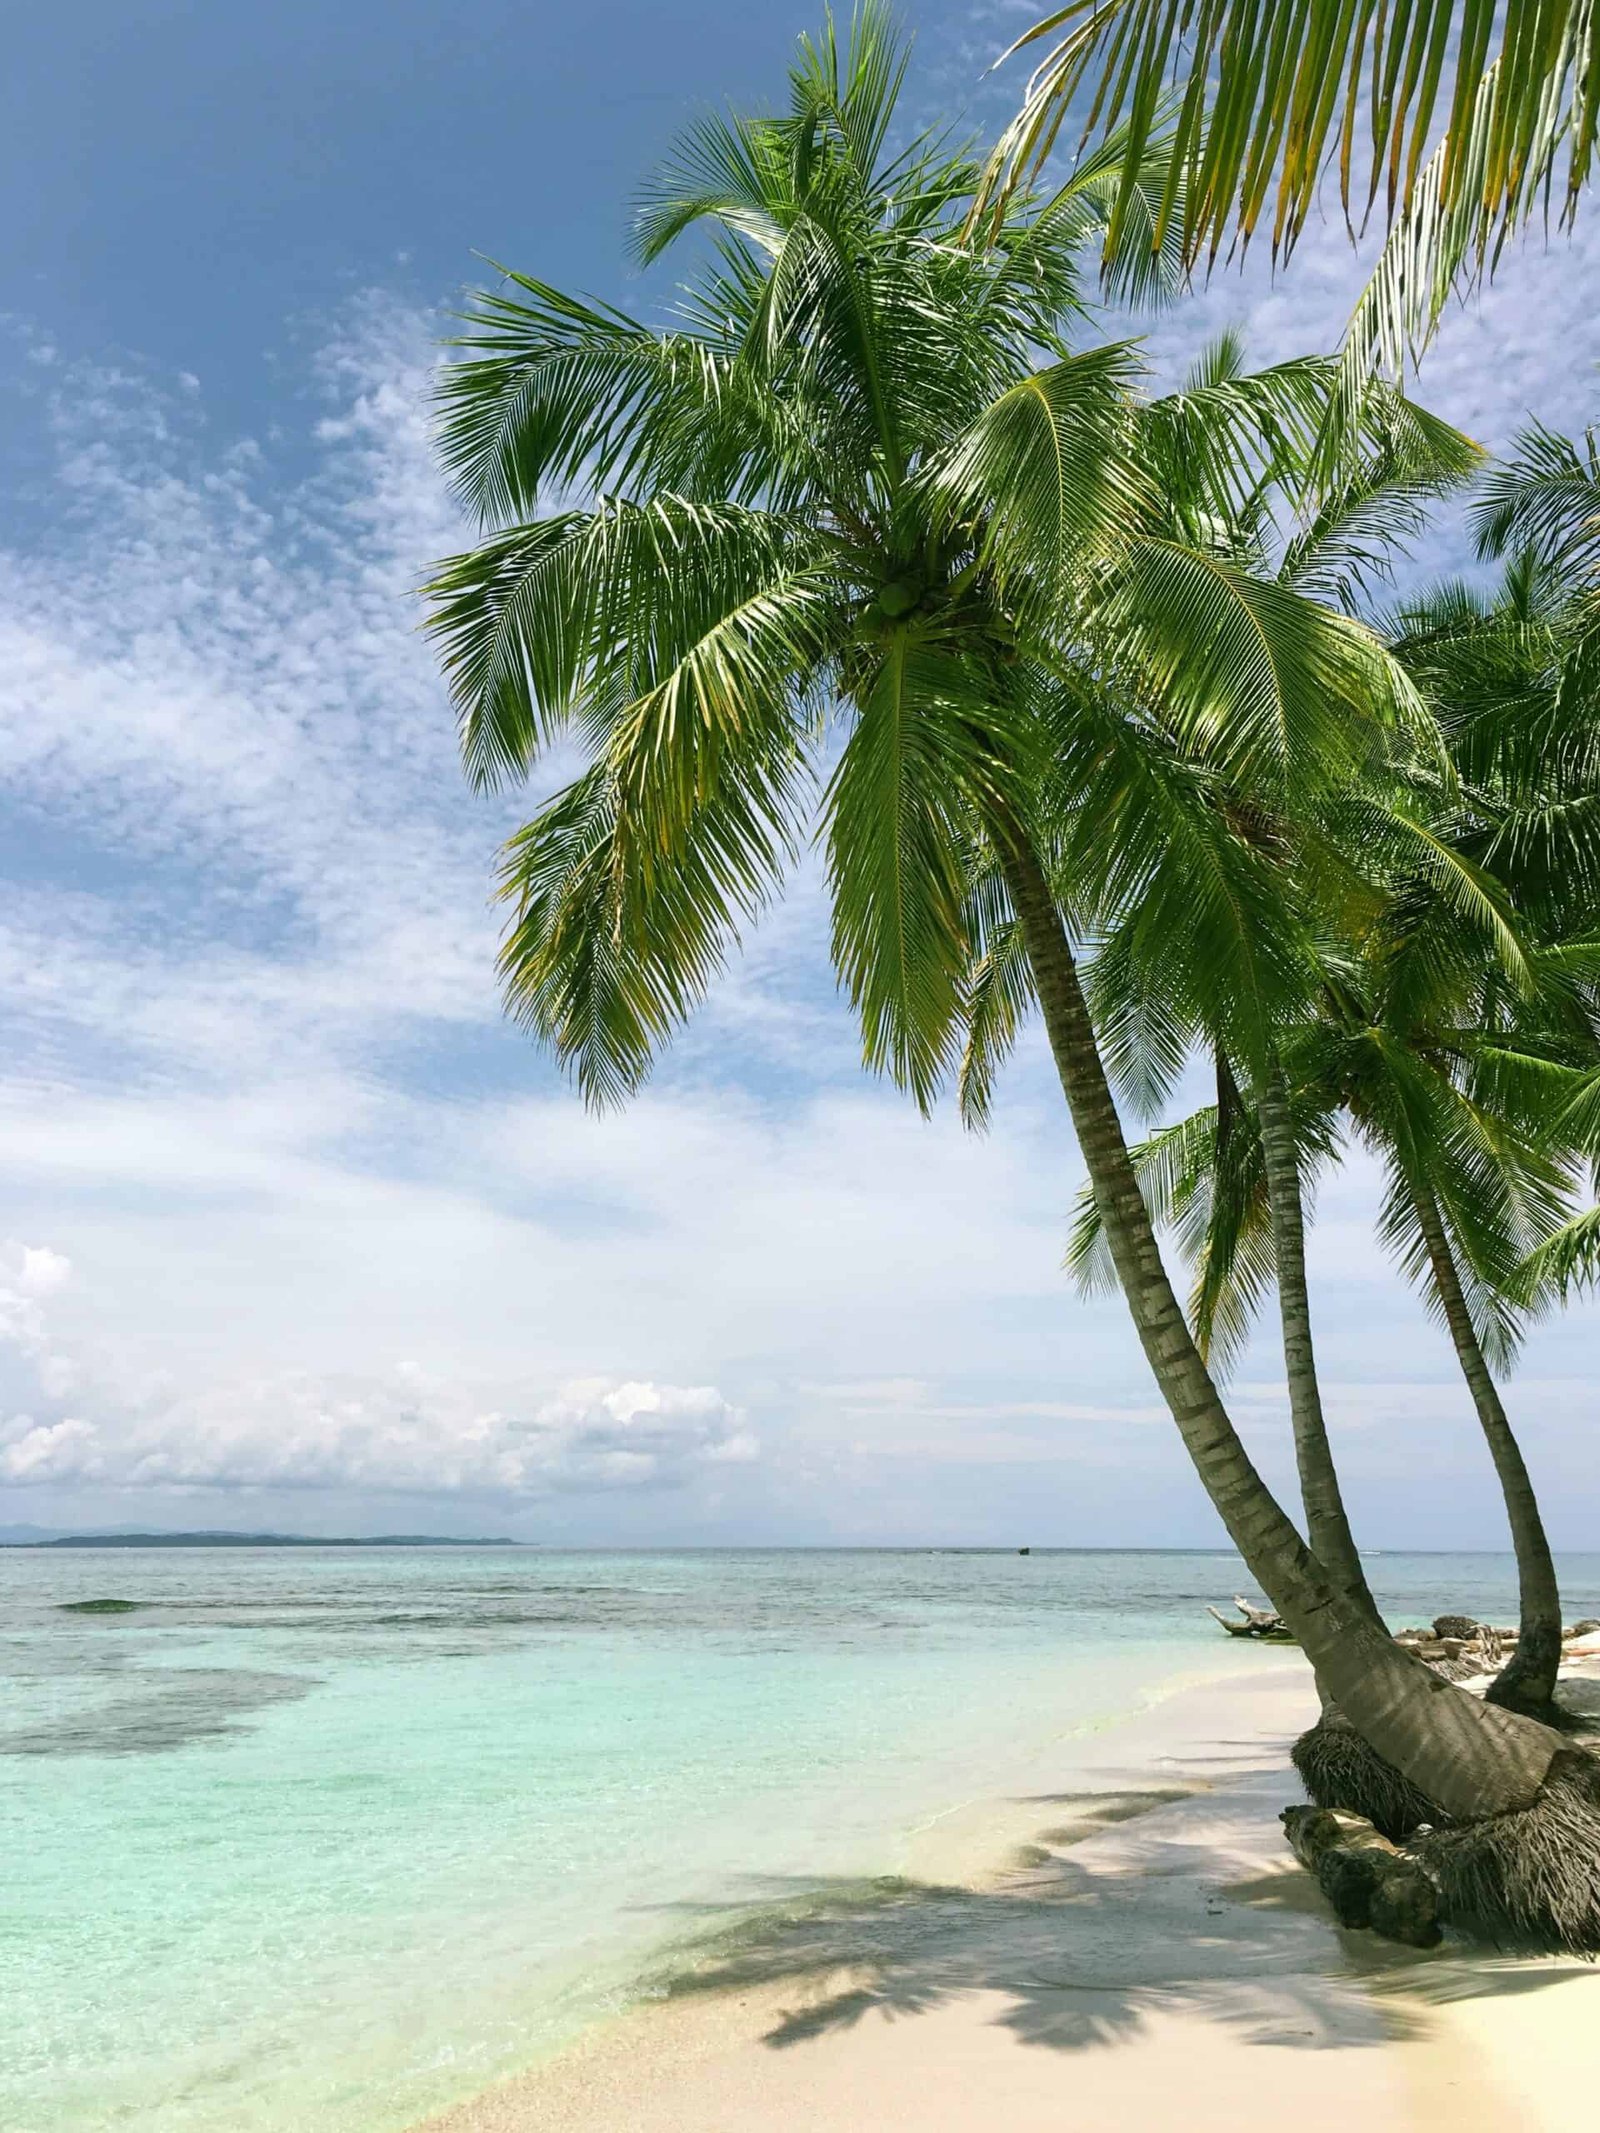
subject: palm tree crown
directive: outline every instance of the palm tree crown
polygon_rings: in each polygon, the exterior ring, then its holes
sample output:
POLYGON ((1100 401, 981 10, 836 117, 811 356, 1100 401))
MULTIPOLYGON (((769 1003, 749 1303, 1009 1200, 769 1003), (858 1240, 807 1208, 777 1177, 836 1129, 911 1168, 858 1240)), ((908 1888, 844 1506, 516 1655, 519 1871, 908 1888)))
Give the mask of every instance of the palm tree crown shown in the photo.
MULTIPOLYGON (((515 913, 502 967, 513 1008, 603 1102, 635 1088, 819 817, 834 895, 836 963, 862 1020, 867 1056, 928 1102, 955 1055, 975 933, 971 856, 999 819, 1034 822, 1044 772, 1058 790, 1076 767, 1075 808, 1120 806, 1122 876, 1149 891, 1181 827, 1215 884, 1171 876, 1173 924, 1229 923, 1241 948, 1251 934, 1218 868, 1248 865, 1200 787, 1206 774, 1252 785, 1346 766, 1364 731, 1407 707, 1405 683, 1368 634, 1204 536, 1291 437, 1308 450, 1332 383, 1326 363, 1289 364, 1250 380, 1229 366, 1163 403, 1137 402, 1135 350, 1088 339, 1080 260, 1119 184, 1119 143, 1044 202, 1018 195, 982 243, 966 229, 981 165, 935 138, 887 146, 905 56, 879 12, 865 11, 847 46, 802 40, 784 116, 702 121, 642 198, 637 244, 647 260, 698 227, 710 249, 665 331, 518 275, 481 300, 441 390, 443 455, 486 534, 428 588, 474 777, 522 776, 559 735, 576 734, 590 760, 508 847, 503 887, 515 913), (583 504, 545 511, 545 497, 577 489, 583 504), (1187 512, 1171 508, 1181 463, 1187 512)), ((1396 400, 1381 417, 1403 452, 1436 448, 1425 418, 1396 400)), ((1153 260, 1146 229, 1124 245, 1127 283, 1147 295, 1153 260)), ((1078 856, 1085 870, 1113 850, 1101 833, 1078 856)))

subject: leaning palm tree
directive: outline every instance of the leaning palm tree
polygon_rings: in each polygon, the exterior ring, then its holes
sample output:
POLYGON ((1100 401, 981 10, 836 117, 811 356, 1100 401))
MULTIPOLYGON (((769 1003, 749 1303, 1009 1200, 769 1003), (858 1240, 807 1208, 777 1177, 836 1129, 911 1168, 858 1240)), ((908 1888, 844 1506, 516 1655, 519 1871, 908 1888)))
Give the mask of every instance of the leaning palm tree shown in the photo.
MULTIPOLYGON (((1085 344, 1077 256, 1094 204, 1069 190, 1039 203, 1018 195, 989 240, 964 235, 981 172, 975 160, 931 141, 888 147, 904 55, 875 9, 859 15, 848 46, 802 42, 784 117, 704 121, 643 200, 639 244, 653 258, 690 228, 710 240, 676 320, 662 331, 522 278, 486 299, 442 388, 444 458, 486 526, 478 547, 439 568, 429 595, 473 777, 524 776, 560 737, 577 740, 585 765, 508 845, 503 886, 513 912, 502 964, 510 1007, 601 1102, 636 1089, 815 824, 827 854, 835 963, 862 1023, 865 1057, 929 1105, 954 1064, 970 950, 967 893, 974 840, 992 856, 996 895, 1015 924, 1136 1331, 1193 1461, 1230 1534, 1356 1726, 1451 1816, 1492 1816, 1570 1791, 1556 1734, 1441 1685, 1344 1597, 1255 1472, 1188 1330, 1132 1172, 1073 951, 1060 792, 1096 802, 1101 849, 1195 932, 1203 910, 1215 968, 1260 954, 1274 913, 1220 816, 1196 803, 1187 753, 1236 786, 1339 779, 1413 699, 1373 637, 1312 601, 1172 539, 1152 509, 1127 347, 1085 344), (581 484, 589 497, 545 512, 542 492, 581 484)), ((1241 1046, 1265 988, 1233 987, 1241 1046)))
MULTIPOLYGON (((1531 1240, 1547 1235, 1566 1202, 1560 1165, 1482 1092, 1475 1096, 1456 1085, 1434 1040, 1441 1034, 1407 1017, 1397 1029, 1384 1029, 1381 1016, 1329 1047, 1330 1078, 1343 1077, 1345 1106, 1367 1144, 1380 1151, 1388 1175, 1379 1233, 1446 1328, 1498 1479, 1518 1570, 1520 1627, 1517 1646, 1488 1691, 1491 1700, 1541 1713, 1551 1706, 1561 1657, 1562 1615, 1558 1578, 1533 1483, 1497 1381, 1514 1360, 1521 1324, 1510 1300, 1518 1266, 1531 1240)), ((1494 1070, 1524 1064, 1503 1041, 1495 1047, 1494 1070)), ((1548 1061, 1536 1052, 1526 1061, 1540 1076, 1548 1061)), ((1482 1042, 1474 1030, 1463 1048, 1470 1055, 1482 1042)))
MULTIPOLYGON (((1370 582, 1385 579, 1407 536, 1421 531, 1429 506, 1475 470, 1479 456, 1469 440, 1384 387, 1367 386, 1360 399, 1357 447, 1329 463, 1324 447, 1327 405, 1339 396, 1343 381, 1329 365, 1308 366, 1327 398, 1313 408, 1325 418, 1300 427, 1275 423, 1261 450, 1245 453, 1231 411, 1236 395, 1250 391, 1237 336, 1227 335, 1203 352, 1179 391, 1156 403, 1143 415, 1159 467, 1159 510, 1170 535, 1218 560, 1352 609, 1370 582)), ((1274 1039, 1254 1064, 1253 1146, 1264 1161, 1293 1435, 1308 1538, 1314 1553, 1360 1607, 1377 1614, 1350 1525, 1323 1415, 1306 1276, 1300 1159, 1274 1039)), ((1091 999, 1114 1076, 1139 1108, 1159 1109, 1193 1038, 1201 1035, 1216 1058, 1220 1099, 1235 1086, 1213 1010, 1218 991, 1206 982, 1209 958, 1138 893, 1127 915, 1101 906, 1091 999)), ((995 1014, 993 977, 1004 953, 1018 966, 1018 943, 986 939, 970 991, 959 1093, 969 1123, 983 1123, 998 1062, 1015 1035, 1016 1015, 1003 1025, 995 1014)), ((1260 853, 1280 869, 1291 840, 1247 795, 1216 793, 1215 803, 1247 821, 1260 853)), ((1310 934, 1302 923, 1298 946, 1306 1002, 1318 976, 1310 934)), ((1295 884, 1295 901, 1303 911, 1313 908, 1295 884)))
MULTIPOLYGON (((1153 1136, 1134 1156, 1154 1215, 1173 1224, 1197 1270, 1190 1312, 1205 1352, 1226 1355, 1276 1274, 1280 1292, 1304 1285, 1303 1257, 1281 1264, 1282 1192, 1273 1188, 1272 1130, 1326 1161, 1335 1119, 1347 1117, 1386 1169, 1383 1235, 1448 1330, 1502 1488, 1520 1573, 1522 1637, 1490 1695, 1515 1707, 1549 1706, 1561 1651, 1560 1592, 1537 1501, 1496 1380, 1518 1347, 1525 1287, 1523 1253, 1560 1218, 1570 1163, 1598 1147, 1596 948, 1590 941, 1600 874, 1600 761, 1593 750, 1593 704, 1574 695, 1571 603, 1557 580, 1518 557, 1496 598, 1449 586, 1402 613, 1395 640, 1441 707, 1452 773, 1417 792, 1429 805, 1417 822, 1358 811, 1364 866, 1386 848, 1391 863, 1375 902, 1343 898, 1362 923, 1361 940, 1327 953, 1312 1015, 1280 1044, 1289 1089, 1258 1082, 1244 1097, 1220 1056, 1218 1104, 1153 1136), (1526 944, 1528 926, 1581 936, 1539 948, 1526 944)), ((1091 1281, 1105 1275, 1095 1210, 1081 1208, 1070 1256, 1091 1281)), ((1128 1023, 1130 963, 1115 939, 1106 961, 1114 1022, 1128 1023)), ((1562 1232, 1544 1246, 1537 1267, 1557 1280, 1581 1230, 1562 1232)))
POLYGON ((1085 138, 1122 129, 1130 175, 1108 219, 1108 241, 1120 244, 1136 197, 1130 174, 1145 162, 1152 139, 1164 135, 1163 174, 1151 232, 1158 243, 1176 242, 1186 262, 1213 261, 1228 240, 1246 248, 1266 220, 1274 259, 1288 259, 1316 207, 1324 175, 1336 165, 1342 210, 1352 233, 1381 204, 1393 233, 1356 326, 1364 359, 1428 337, 1459 277, 1483 272, 1515 231, 1547 209, 1559 184, 1562 218, 1570 223, 1591 171, 1600 116, 1600 24, 1590 0, 1434 0, 1391 8, 1370 0, 1067 0, 1027 29, 1010 50, 1043 50, 1018 115, 990 160, 989 195, 1037 171, 1068 123, 1085 138))
MULTIPOLYGON (((1522 1120, 1499 1111, 1488 1093, 1464 1088, 1462 1068, 1490 1066, 1484 1080, 1503 1081, 1509 1069, 1546 1088, 1552 1065, 1546 1052, 1522 1054, 1476 1030, 1394 1022, 1352 968, 1329 985, 1321 1019, 1285 1039, 1283 1096, 1306 1185, 1336 1151, 1339 1120, 1348 1120, 1386 1174, 1379 1234, 1446 1327, 1501 1486, 1518 1569, 1521 1628, 1517 1647, 1489 1691, 1491 1700, 1540 1713, 1550 1707, 1561 1653, 1562 1614, 1556 1571, 1532 1482, 1498 1384, 1520 1341, 1524 1257, 1531 1236, 1560 1237, 1550 1226, 1563 1199, 1563 1171, 1522 1120)), ((1171 1225, 1195 1271, 1189 1313, 1207 1358, 1224 1363, 1242 1340, 1257 1306, 1275 1279, 1281 1284, 1279 1226, 1264 1152, 1260 1094, 1230 1084, 1217 1103, 1155 1133, 1132 1153, 1153 1219, 1171 1225)), ((1083 1200, 1074 1225, 1068 1260, 1091 1289, 1106 1279, 1104 1252, 1093 1202, 1083 1200)))
MULTIPOLYGON (((1528 952, 1510 972, 1454 938, 1439 956, 1439 913, 1413 906, 1408 936, 1398 941, 1384 990, 1399 1009, 1400 1060, 1412 1065, 1451 1061, 1480 1114, 1537 1146, 1562 1175, 1539 1176, 1536 1162, 1513 1166, 1531 1191, 1535 1249, 1545 1252, 1575 1167, 1600 1151, 1600 1106, 1593 1091, 1600 1038, 1600 750, 1592 588, 1585 569, 1573 573, 1570 538, 1559 560, 1519 549, 1491 599, 1452 587, 1403 616, 1395 646, 1440 706, 1458 776, 1443 832, 1467 861, 1504 883, 1528 952)), ((1412 1156, 1406 1200, 1414 1219, 1411 1258, 1427 1277, 1461 1364, 1506 1496, 1522 1584, 1523 1637, 1495 1693, 1535 1704, 1550 1697, 1560 1654, 1561 1617, 1553 1563, 1527 1472, 1496 1384, 1496 1365, 1509 1359, 1528 1285, 1512 1264, 1520 1226, 1503 1220, 1473 1240, 1431 1189, 1425 1165, 1412 1156), (1480 1274, 1479 1310, 1457 1276, 1464 1266, 1480 1274)), ((1488 551, 1501 547, 1522 519, 1514 468, 1494 471, 1480 518, 1488 551)), ((1428 1138, 1427 1120, 1396 1086, 1395 1123, 1428 1138)), ((1539 519, 1550 502, 1548 434, 1540 433, 1539 519)))

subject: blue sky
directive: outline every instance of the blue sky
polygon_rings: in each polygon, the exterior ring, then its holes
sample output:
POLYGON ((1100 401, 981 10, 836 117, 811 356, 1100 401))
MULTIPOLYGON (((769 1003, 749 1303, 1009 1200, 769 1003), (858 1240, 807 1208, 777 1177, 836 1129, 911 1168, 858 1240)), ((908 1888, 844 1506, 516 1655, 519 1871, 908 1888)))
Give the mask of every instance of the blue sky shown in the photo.
MULTIPOLYGON (((778 92, 796 7, 448 7, 438 0, 263 8, 125 0, 34 13, 14 27, 0 106, 0 174, 28 209, 0 226, 0 807, 0 1013, 0 1522, 493 1531, 584 1541, 808 1540, 1178 1544, 1218 1537, 1113 1301, 1080 1302, 1057 1271, 1078 1165, 1036 1045, 1023 1048, 986 1141, 865 1081, 828 975, 817 884, 802 879, 631 1112, 597 1122, 498 1016, 489 879, 516 802, 468 796, 407 588, 461 536, 429 463, 425 392, 436 339, 480 252, 648 310, 670 285, 634 279, 622 252, 630 190, 696 101, 778 92)), ((1361 1529, 1374 1544, 1500 1544, 1493 1488, 1444 1344, 1370 1242, 1371 1178, 1355 1163, 1324 1191, 1313 1252, 1330 1403, 1361 1529)), ((1425 396, 1492 445, 1534 410, 1571 429, 1597 411, 1600 212, 1573 242, 1513 257, 1484 301, 1450 321, 1422 379, 1425 396)), ((1275 289, 1260 270, 1217 282, 1152 330, 1151 363, 1169 374, 1221 323, 1242 321, 1258 361, 1332 343, 1360 274, 1331 226, 1275 289)), ((1592 1313, 1539 1332, 1513 1394, 1560 1543, 1593 1544, 1592 1313)), ((1022 17, 1014 7, 921 8, 916 95, 929 111, 1004 112, 1011 89, 977 78, 1022 17)), ((1286 1474, 1280 1366, 1261 1342, 1233 1388, 1241 1426, 1275 1479, 1286 1474)))

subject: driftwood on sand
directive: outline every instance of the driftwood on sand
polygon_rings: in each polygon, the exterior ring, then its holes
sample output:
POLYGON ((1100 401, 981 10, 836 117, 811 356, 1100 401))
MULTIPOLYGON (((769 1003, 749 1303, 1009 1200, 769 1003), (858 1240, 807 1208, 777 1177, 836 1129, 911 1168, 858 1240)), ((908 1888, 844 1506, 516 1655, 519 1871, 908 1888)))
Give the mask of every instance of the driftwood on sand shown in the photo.
POLYGON ((1255 1607, 1236 1594, 1234 1603, 1244 1619, 1236 1622, 1226 1617, 1213 1606, 1207 1610, 1229 1635, 1293 1643, 1293 1633, 1276 1613, 1255 1607))
MULTIPOLYGON (((1441 1614, 1429 1626, 1397 1629, 1394 1640, 1452 1680, 1462 1681, 1496 1673, 1519 1641, 1518 1627, 1486 1625, 1465 1614, 1441 1614)), ((1255 1606, 1236 1594, 1234 1603, 1242 1619, 1234 1621, 1213 1606, 1206 1610, 1229 1635, 1275 1642, 1294 1642, 1293 1633, 1275 1612, 1255 1606)), ((1585 1649, 1585 1641, 1600 1638, 1600 1621, 1586 1618, 1563 1630, 1563 1646, 1574 1648, 1573 1655, 1585 1649)))
POLYGON ((1316 1878, 1342 1926, 1373 1929, 1383 1936, 1415 1947, 1433 1947, 1441 1938, 1438 1891, 1425 1868, 1363 1818, 1343 1810, 1309 1806, 1285 1808, 1281 1817, 1291 1849, 1316 1878))

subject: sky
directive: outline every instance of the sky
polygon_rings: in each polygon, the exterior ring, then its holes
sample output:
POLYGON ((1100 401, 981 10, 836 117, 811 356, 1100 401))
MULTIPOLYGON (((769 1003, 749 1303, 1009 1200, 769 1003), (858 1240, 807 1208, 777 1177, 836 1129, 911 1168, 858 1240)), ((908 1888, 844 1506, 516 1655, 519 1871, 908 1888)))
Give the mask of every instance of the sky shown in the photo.
MULTIPOLYGON (((807 867, 631 1109, 598 1120, 502 1016, 494 982, 493 858, 526 796, 469 794, 412 589, 464 536, 429 457, 427 383, 453 308, 496 259, 660 317, 672 280, 626 264, 631 191, 678 126, 707 102, 775 97, 804 6, 599 0, 588 8, 382 0, 245 9, 221 0, 80 0, 12 23, 0 119, 0 287, 0 1529, 126 1526, 487 1534, 582 1545, 790 1542, 1184 1546, 1222 1540, 1114 1299, 1078 1299, 1059 1267, 1080 1170, 1037 1037, 1023 1044, 984 1139, 870 1081, 828 971, 823 900, 807 867)), ((1312 1249, 1329 1410, 1359 1534, 1376 1547, 1503 1545, 1494 1485, 1445 1341, 1372 1241, 1373 1176, 1356 1158, 1322 1188, 1312 1249)), ((1534 412, 1570 431, 1600 412, 1600 205, 1572 239, 1520 249, 1485 296, 1448 320, 1418 389, 1492 448, 1534 412)), ((1332 216, 1277 285, 1256 261, 1148 327, 1152 371, 1170 378, 1222 324, 1242 324, 1257 363, 1333 344, 1361 275, 1332 216)), ((1537 1330, 1510 1395, 1558 1546, 1600 1546, 1591 1311, 1537 1330)), ((994 125, 1019 77, 980 78, 1027 11, 918 4, 914 112, 994 125)), ((1281 1364, 1259 1339, 1229 1388, 1240 1429, 1271 1480, 1289 1487, 1281 1364)), ((1459 563, 1460 528, 1442 523, 1417 567, 1459 563)))

